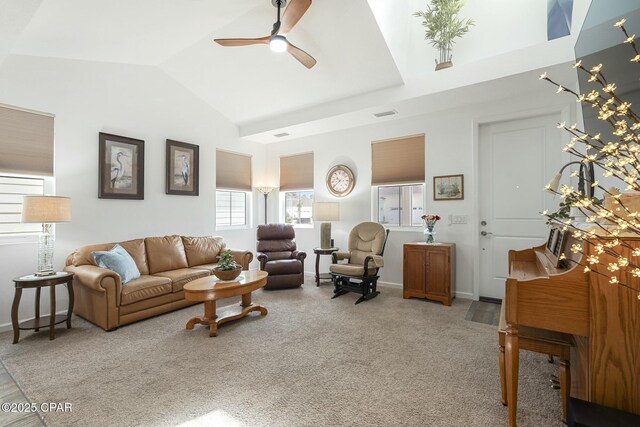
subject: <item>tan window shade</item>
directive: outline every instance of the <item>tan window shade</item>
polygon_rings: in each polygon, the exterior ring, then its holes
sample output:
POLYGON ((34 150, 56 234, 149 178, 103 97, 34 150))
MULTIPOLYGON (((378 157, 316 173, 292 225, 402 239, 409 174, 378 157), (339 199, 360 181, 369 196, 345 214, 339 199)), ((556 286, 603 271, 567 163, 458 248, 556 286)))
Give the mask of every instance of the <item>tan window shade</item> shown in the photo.
POLYGON ((14 108, 4 105, 0 105, 0 172, 26 174, 44 176, 53 176, 54 162, 53 158, 54 150, 54 116, 14 108))
POLYGON ((425 182, 425 135, 416 135, 407 137, 375 142, 372 143, 372 185, 390 185, 425 182))
POLYGON ((306 153, 292 156, 284 156, 280 158, 280 191, 287 191, 309 189, 313 189, 314 185, 314 153, 306 153))
POLYGON ((248 191, 252 191, 252 181, 251 156, 224 151, 216 150, 216 187, 219 189, 226 189, 248 191))

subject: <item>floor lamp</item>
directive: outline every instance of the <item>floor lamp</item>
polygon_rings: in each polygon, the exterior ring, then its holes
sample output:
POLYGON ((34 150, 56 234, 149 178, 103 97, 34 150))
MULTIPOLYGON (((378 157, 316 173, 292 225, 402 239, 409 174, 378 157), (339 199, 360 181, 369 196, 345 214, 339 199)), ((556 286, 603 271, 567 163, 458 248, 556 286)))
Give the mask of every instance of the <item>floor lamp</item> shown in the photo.
POLYGON ((317 202, 313 204, 313 221, 328 221, 321 224, 321 249, 328 249, 332 247, 331 242, 331 224, 329 221, 339 221, 339 202, 317 202))
POLYGON ((21 222, 26 223, 42 223, 42 232, 39 236, 38 257, 38 268, 35 276, 46 276, 55 274, 53 267, 53 259, 54 243, 55 237, 52 231, 52 223, 67 222, 71 221, 71 207, 70 198, 66 197, 46 196, 25 196, 23 202, 22 218, 21 222))
POLYGON ((257 190, 264 195, 264 201, 265 199, 264 206, 265 224, 267 224, 267 201, 268 195, 276 188, 274 187, 268 187, 264 186, 266 187, 256 187, 257 190))

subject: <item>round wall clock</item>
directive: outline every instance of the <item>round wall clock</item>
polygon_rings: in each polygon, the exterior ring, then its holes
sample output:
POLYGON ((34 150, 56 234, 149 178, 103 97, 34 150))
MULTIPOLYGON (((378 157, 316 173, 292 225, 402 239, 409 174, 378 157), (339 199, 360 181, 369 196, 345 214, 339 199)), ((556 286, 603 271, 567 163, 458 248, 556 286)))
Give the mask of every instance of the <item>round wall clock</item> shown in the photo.
POLYGON ((327 187, 330 193, 338 197, 343 197, 349 194, 353 190, 355 183, 355 178, 353 173, 350 168, 344 165, 336 165, 329 170, 326 180, 327 187))

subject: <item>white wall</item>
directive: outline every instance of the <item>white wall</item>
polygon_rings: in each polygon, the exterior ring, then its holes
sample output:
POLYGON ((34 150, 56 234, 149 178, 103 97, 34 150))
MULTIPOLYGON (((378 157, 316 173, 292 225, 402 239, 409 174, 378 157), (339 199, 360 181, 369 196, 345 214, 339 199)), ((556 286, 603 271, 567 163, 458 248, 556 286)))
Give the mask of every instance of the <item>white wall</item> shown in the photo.
MULTIPOLYGON (((559 112, 567 108, 571 109, 575 103, 569 96, 556 95, 553 86, 541 84, 535 93, 523 93, 516 97, 500 102, 473 105, 467 107, 355 128, 268 145, 267 162, 272 166, 267 173, 270 179, 277 181, 279 156, 314 150, 315 201, 340 201, 341 220, 332 224, 332 236, 340 248, 346 249, 348 234, 352 227, 361 222, 372 220, 371 161, 371 141, 424 133, 426 137, 426 176, 425 213, 437 214, 444 218, 450 215, 467 215, 468 224, 447 225, 446 220, 441 221, 436 227, 438 241, 455 242, 457 247, 457 260, 456 283, 458 296, 473 297, 474 258, 477 250, 476 225, 478 221, 475 201, 474 162, 477 127, 479 123, 539 115, 545 112, 559 112), (341 199, 334 198, 327 190, 325 184, 326 172, 336 164, 346 164, 353 168, 356 179, 356 186, 351 194, 341 199), (433 201, 432 176, 464 174, 464 201, 433 201)), ((423 240, 422 228, 416 229, 392 229, 385 252, 385 265, 381 272, 381 281, 390 284, 402 285, 402 245, 406 242, 423 240)), ((299 228, 296 232, 299 249, 307 251, 310 260, 305 269, 310 272, 314 266, 313 247, 319 246, 319 224, 312 229, 299 228)), ((274 200, 270 207, 272 217, 277 218, 277 207, 274 200)), ((323 257, 321 264, 323 271, 328 269, 329 257, 323 257)))
MULTIPOLYGON (((259 185, 264 172, 266 146, 239 140, 237 127, 155 67, 41 58, 14 55, 7 58, 0 69, 0 102, 55 114, 55 169, 57 194, 72 197, 73 222, 57 226, 55 268, 61 269, 68 254, 78 247, 86 244, 117 241, 140 237, 172 234, 195 235, 223 234, 230 247, 255 250, 255 229, 215 232, 215 147, 253 155, 254 185, 259 185), (145 140, 145 199, 140 201, 98 199, 98 132, 106 132, 145 140), (167 138, 200 145, 200 197, 165 195, 165 142, 167 138)), ((4 244, 0 243, 0 326, 6 329, 10 321, 10 308, 14 293, 11 279, 35 271, 37 244, 4 244)), ((33 317, 33 299, 30 292, 24 292, 20 310, 20 319, 33 317)), ((253 194, 253 223, 262 223, 263 215, 262 195, 253 194)), ((58 287, 58 310, 66 310, 66 290, 58 287)), ((48 293, 42 292, 42 313, 48 314, 48 293)))

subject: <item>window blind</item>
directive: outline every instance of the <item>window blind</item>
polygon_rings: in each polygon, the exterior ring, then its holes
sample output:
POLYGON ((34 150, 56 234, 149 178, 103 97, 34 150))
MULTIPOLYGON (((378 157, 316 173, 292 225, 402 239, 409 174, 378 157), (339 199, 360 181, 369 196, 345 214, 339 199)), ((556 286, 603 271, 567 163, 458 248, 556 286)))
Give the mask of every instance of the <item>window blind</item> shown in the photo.
POLYGON ((33 112, 6 105, 0 104, 0 172, 45 176, 53 176, 54 164, 54 119, 52 115, 41 113, 33 112))
POLYGON ((27 195, 44 195, 44 179, 40 178, 24 178, 0 176, 0 236, 12 236, 19 235, 38 234, 41 230, 41 224, 33 223, 21 223, 21 215, 22 211, 23 197, 27 195))
POLYGON ((425 182, 425 135, 417 135, 375 142, 372 142, 372 185, 392 185, 425 182))
POLYGON ((252 191, 252 181, 251 156, 247 155, 239 154, 221 150, 216 150, 216 188, 221 189, 248 191, 252 191))
POLYGON ((309 153, 301 154, 290 156, 284 156, 280 158, 280 191, 288 191, 308 189, 313 189, 314 185, 314 153, 309 153))

